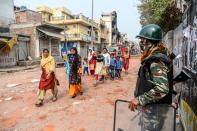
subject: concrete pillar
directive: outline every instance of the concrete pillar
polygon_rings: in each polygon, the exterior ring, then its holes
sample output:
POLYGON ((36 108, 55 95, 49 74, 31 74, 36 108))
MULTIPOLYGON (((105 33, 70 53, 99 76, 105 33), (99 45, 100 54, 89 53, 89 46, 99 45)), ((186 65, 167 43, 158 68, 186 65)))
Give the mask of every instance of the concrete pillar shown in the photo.
POLYGON ((62 46, 61 42, 59 42, 59 54, 61 57, 61 52, 62 46))
POLYGON ((35 51, 36 57, 40 57, 40 48, 39 37, 36 37, 36 42, 35 40, 36 44, 35 42, 36 47, 35 51))
POLYGON ((77 46, 78 54, 81 55, 81 47, 79 46, 81 46, 79 41, 78 43, 77 41, 77 46))
POLYGON ((52 43, 51 42, 52 40, 49 36, 49 52, 51 55, 51 45, 52 43))

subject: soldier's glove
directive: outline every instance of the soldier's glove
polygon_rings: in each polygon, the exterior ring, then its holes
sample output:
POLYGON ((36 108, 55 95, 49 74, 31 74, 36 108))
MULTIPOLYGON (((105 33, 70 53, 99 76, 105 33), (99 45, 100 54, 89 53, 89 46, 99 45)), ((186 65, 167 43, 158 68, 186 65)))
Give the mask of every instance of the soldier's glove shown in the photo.
POLYGON ((132 111, 138 110, 137 109, 138 104, 139 105, 138 99, 134 98, 135 99, 132 99, 129 105, 129 109, 132 111))

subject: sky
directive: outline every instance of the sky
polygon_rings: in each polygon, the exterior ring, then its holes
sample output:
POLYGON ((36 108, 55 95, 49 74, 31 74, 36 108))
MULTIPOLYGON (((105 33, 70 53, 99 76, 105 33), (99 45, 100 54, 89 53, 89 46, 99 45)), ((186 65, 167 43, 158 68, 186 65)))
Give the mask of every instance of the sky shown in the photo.
MULTIPOLYGON (((102 13, 105 12, 109 12, 116 11, 118 16, 118 28, 121 33, 127 33, 130 40, 135 41, 137 41, 136 36, 139 33, 141 26, 139 22, 139 14, 137 8, 137 4, 139 4, 138 0, 94 0, 94 18, 95 20, 100 18, 102 13)), ((63 6, 67 8, 72 11, 73 14, 77 14, 82 13, 86 16, 91 18, 91 1, 93 0, 14 0, 15 5, 18 6, 25 6, 30 9, 35 10, 37 6, 42 5, 46 5, 51 8, 56 7, 61 7, 63 6)))

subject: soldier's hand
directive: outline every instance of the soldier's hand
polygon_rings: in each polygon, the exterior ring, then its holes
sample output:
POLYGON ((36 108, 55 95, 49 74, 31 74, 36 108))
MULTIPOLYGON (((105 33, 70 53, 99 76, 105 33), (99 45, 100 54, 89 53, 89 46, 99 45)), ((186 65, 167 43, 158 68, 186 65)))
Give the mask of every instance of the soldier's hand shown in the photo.
POLYGON ((138 105, 139 105, 138 99, 134 98, 135 99, 132 99, 129 105, 129 109, 132 111, 135 111, 136 110, 138 105))

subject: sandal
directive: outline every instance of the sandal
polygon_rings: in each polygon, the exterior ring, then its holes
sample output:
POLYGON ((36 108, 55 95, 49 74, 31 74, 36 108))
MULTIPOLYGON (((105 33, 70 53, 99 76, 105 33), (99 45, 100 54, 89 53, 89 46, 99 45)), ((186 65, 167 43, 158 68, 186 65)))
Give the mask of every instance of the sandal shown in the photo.
POLYGON ((74 98, 78 95, 74 95, 70 98, 74 98))
POLYGON ((38 107, 41 107, 43 105, 43 101, 41 100, 35 104, 37 108, 38 107))
POLYGON ((52 100, 53 102, 57 101, 57 97, 53 97, 52 100))

